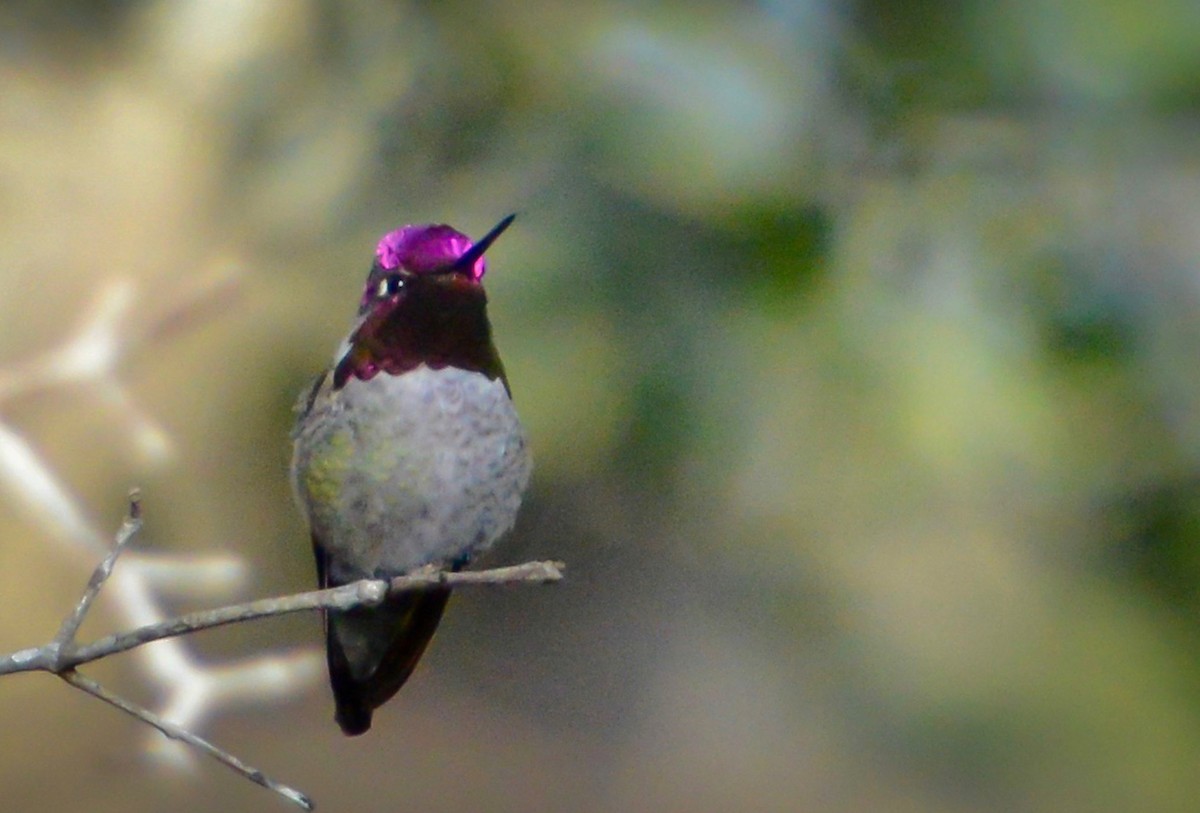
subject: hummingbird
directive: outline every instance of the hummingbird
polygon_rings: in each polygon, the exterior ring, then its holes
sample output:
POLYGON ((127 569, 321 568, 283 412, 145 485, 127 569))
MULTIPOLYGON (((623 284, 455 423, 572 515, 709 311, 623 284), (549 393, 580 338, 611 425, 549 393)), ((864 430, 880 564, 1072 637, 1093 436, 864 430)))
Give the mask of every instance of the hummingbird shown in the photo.
MULTIPOLYGON (((338 348, 331 365, 303 394, 297 406, 291 479, 296 499, 309 527, 320 588, 335 587, 365 578, 390 578, 425 568, 458 570, 512 529, 532 469, 528 444, 491 331, 482 281, 486 271, 485 251, 515 219, 510 214, 477 243, 445 224, 408 225, 384 235, 378 244, 351 330, 338 348)), ((447 587, 390 596, 380 606, 322 613, 336 721, 347 736, 359 735, 370 729, 373 711, 393 697, 409 677, 434 634, 451 593, 447 587)))

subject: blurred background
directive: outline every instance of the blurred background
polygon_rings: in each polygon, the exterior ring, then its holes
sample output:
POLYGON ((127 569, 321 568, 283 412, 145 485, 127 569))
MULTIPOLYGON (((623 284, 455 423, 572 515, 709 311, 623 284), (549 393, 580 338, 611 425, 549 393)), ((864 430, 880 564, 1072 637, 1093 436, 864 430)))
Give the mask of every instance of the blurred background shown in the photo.
MULTIPOLYGON (((142 486, 148 522, 140 550, 243 559, 248 577, 235 593, 161 598, 171 612, 313 587, 309 545, 286 482, 292 402, 347 330, 379 235, 405 222, 444 221, 478 237, 510 210, 521 215, 488 256, 492 321, 534 449, 537 473, 517 530, 488 563, 555 557, 570 565, 564 585, 460 592, 416 676, 361 739, 340 736, 317 652, 316 616, 271 620, 191 637, 185 645, 206 667, 299 650, 305 667, 297 687, 215 707, 195 727, 255 766, 310 793, 323 811, 836 811, 1193 810, 1200 795, 1200 149, 1200 5, 1183 1, 1028 2, 500 2, 8 0, 0 10, 0 370, 12 385, 83 325, 113 285, 132 284, 115 382, 11 389, 0 418, 106 536, 118 526, 129 486, 142 486)), ((290 810, 284 802, 203 758, 181 771, 147 756, 144 727, 42 675, 16 675, 0 684, 0 785, 14 810, 290 810)), ((10 465, 0 492, 0 651, 48 641, 83 586, 95 558, 65 543, 55 518, 10 465)), ((167 689, 132 655, 89 668, 111 688, 158 708, 167 689)), ((117 595, 104 595, 84 637, 128 625, 117 595)))

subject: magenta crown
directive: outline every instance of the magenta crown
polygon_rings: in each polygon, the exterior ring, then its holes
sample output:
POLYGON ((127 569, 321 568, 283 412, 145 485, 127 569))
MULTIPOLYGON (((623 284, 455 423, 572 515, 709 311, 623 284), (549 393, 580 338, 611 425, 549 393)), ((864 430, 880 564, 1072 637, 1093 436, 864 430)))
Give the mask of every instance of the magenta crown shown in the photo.
POLYGON ((456 272, 461 274, 468 271, 474 281, 479 282, 486 272, 486 264, 483 258, 484 252, 511 224, 517 215, 511 214, 504 218, 475 244, 467 236, 444 224, 409 225, 385 235, 377 246, 376 253, 379 266, 386 270, 403 269, 411 273, 424 274, 456 272))
MULTIPOLYGON (((377 245, 376 254, 380 265, 387 270, 401 269, 418 274, 445 270, 461 258, 473 245, 471 239, 446 224, 422 224, 418 225, 407 225, 384 236, 377 245)), ((471 269, 471 277, 478 282, 486 273, 486 261, 479 255, 471 269)))

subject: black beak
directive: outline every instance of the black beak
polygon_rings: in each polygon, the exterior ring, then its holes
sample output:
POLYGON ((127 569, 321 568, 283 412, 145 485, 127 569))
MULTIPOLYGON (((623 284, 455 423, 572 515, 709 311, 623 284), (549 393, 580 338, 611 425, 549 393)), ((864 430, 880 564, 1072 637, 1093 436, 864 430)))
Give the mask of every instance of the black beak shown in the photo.
POLYGON ((492 243, 510 226, 517 215, 513 213, 504 218, 485 235, 453 263, 434 273, 448 273, 469 272, 479 258, 483 256, 492 243))

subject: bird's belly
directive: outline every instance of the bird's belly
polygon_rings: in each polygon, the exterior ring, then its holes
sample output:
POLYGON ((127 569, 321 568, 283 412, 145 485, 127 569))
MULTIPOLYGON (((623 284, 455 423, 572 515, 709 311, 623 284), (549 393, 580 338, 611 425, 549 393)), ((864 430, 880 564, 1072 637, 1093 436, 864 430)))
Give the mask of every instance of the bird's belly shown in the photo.
POLYGON ((340 582, 371 575, 402 573, 432 562, 448 561, 482 550, 511 528, 531 470, 525 437, 503 382, 454 368, 435 370, 423 366, 397 376, 381 373, 366 381, 351 378, 341 390, 314 404, 296 437, 294 485, 314 532, 329 556, 332 580, 340 582))

